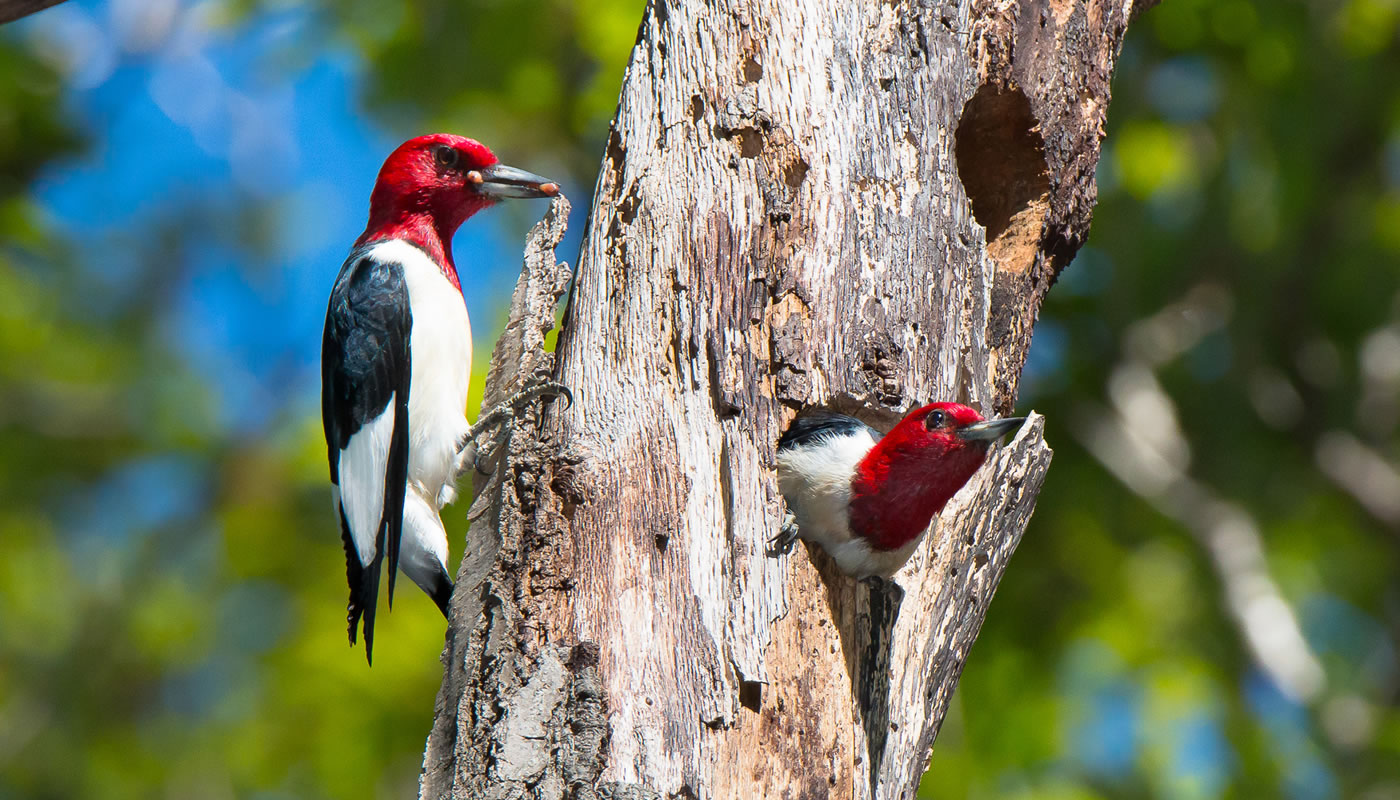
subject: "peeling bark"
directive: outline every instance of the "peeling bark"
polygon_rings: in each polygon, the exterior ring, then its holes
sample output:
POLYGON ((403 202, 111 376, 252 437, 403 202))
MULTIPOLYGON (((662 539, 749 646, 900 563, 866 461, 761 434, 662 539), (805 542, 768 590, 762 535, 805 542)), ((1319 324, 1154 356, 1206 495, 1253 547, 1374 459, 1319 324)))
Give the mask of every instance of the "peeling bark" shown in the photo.
POLYGON ((709 4, 655 0, 647 7, 606 151, 555 363, 541 347, 568 274, 549 253, 563 235, 560 200, 532 236, 506 334, 496 348, 485 406, 505 396, 527 375, 552 374, 573 389, 578 403, 532 410, 504 432, 494 473, 476 497, 444 655, 446 674, 423 770, 423 798, 912 797, 967 654, 1032 509, 1051 457, 1037 416, 950 502, 909 564, 887 585, 842 577, 820 549, 800 548, 785 560, 764 555, 783 515, 773 470, 776 440, 799 408, 824 404, 886 427, 913 404, 954 399, 1000 414, 1011 411, 1037 310, 1052 282, 1087 236, 1111 69, 1135 4, 1062 0, 983 0, 833 4, 732 0, 709 4))

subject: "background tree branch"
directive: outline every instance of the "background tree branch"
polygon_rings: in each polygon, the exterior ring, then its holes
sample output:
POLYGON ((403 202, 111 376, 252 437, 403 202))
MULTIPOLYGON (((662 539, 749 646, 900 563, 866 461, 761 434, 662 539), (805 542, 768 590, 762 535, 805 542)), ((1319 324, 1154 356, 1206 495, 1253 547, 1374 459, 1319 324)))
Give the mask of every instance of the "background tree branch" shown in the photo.
POLYGON ((0 25, 29 15, 63 2, 63 0, 0 0, 0 25))

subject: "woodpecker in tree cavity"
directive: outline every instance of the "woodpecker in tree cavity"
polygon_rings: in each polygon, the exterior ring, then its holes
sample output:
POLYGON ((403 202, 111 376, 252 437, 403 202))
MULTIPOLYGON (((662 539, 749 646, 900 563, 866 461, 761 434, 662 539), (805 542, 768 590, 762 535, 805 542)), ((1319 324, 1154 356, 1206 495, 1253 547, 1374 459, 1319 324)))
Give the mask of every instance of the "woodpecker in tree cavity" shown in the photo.
MULTIPOLYGON (((322 409, 331 480, 347 562, 349 640, 353 646, 362 616, 366 658, 372 663, 373 630, 382 562, 387 556, 390 607, 398 568, 428 594, 446 616, 453 585, 446 566, 448 543, 439 512, 456 498, 455 480, 469 463, 475 435, 487 420, 500 421, 501 412, 485 415, 474 431, 466 418, 472 347, 467 309, 451 248, 452 235, 468 217, 504 198, 537 198, 558 195, 558 185, 532 173, 500 164, 488 148, 471 139, 445 133, 413 138, 397 148, 383 164, 371 196, 368 225, 341 268, 331 293, 324 330, 322 360, 322 409)), ((536 386, 532 394, 561 392, 557 384, 536 386)))
POLYGON ((854 417, 822 410, 809 411, 799 415, 779 441, 777 459, 779 486, 791 512, 780 534, 772 540, 774 554, 788 553, 797 538, 822 545, 844 573, 859 578, 875 576, 887 579, 907 561, 933 518, 982 465, 993 442, 1023 425, 1025 418, 986 420, 973 408, 953 403, 933 403, 910 412, 885 436, 854 417))

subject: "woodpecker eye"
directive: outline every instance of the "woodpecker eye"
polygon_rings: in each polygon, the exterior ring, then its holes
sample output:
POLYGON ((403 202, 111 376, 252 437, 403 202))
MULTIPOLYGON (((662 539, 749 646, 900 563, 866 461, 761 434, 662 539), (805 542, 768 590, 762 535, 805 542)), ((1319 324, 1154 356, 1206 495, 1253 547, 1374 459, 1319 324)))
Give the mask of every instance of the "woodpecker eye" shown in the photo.
POLYGON ((942 410, 934 410, 927 415, 924 421, 926 429, 930 431, 943 428, 947 422, 947 416, 942 410))
POLYGON ((438 145, 434 150, 434 158, 438 167, 444 169, 454 169, 458 167, 460 160, 460 155, 459 151, 448 145, 438 145))

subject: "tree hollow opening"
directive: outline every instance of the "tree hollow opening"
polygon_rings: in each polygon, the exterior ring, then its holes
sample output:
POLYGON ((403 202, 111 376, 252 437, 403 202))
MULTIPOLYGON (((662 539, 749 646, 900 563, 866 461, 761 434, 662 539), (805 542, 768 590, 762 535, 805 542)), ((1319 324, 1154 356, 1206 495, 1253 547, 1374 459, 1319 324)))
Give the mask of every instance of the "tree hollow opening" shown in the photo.
POLYGON ((1023 272, 1033 263, 1048 205, 1049 179, 1043 141, 1029 100, 1019 88, 983 84, 965 105, 956 131, 955 152, 959 175, 969 200, 974 218, 986 229, 988 249, 1001 267, 1023 272))

